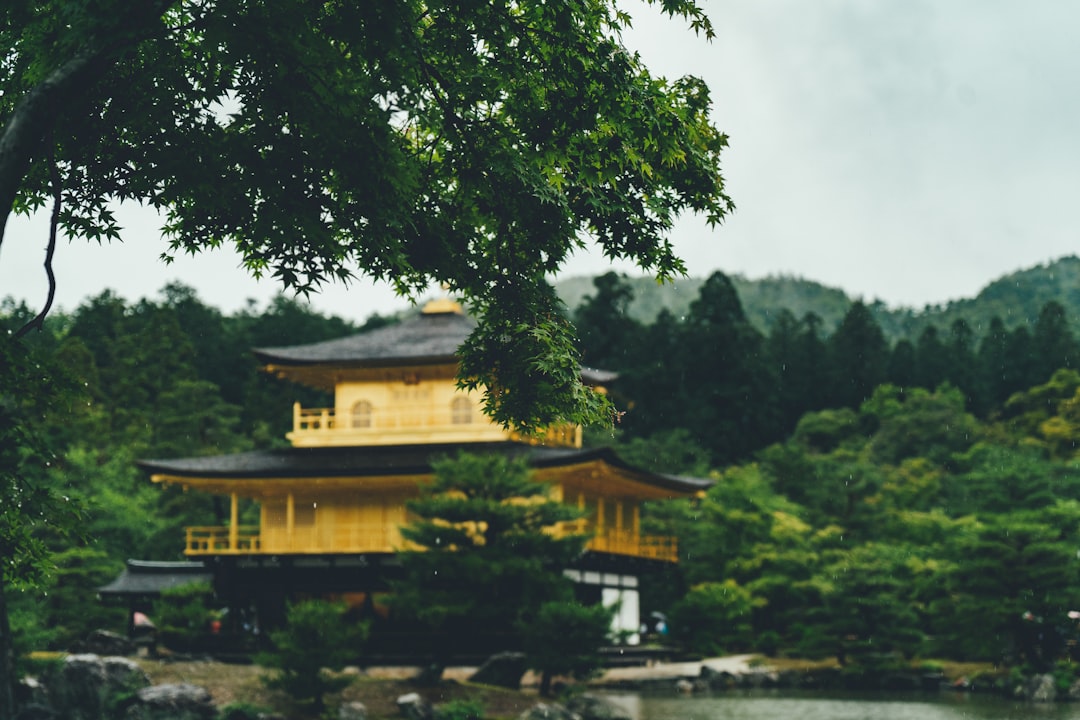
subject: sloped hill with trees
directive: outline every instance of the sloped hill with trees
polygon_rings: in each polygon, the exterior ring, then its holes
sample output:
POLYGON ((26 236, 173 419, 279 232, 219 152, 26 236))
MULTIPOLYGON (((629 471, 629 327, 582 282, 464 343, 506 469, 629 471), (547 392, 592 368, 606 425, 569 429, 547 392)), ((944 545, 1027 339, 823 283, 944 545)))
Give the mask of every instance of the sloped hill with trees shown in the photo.
MULTIPOLYGON (((1068 256, 1049 263, 1011 273, 990 283, 975 297, 917 308, 891 307, 877 299, 862 299, 890 342, 916 336, 929 326, 947 327, 961 317, 980 333, 986 330, 995 316, 1009 329, 1022 325, 1033 325, 1046 302, 1055 301, 1064 307, 1075 329, 1080 329, 1080 258, 1068 256)), ((829 287, 815 281, 791 276, 770 276, 755 280, 732 274, 729 278, 740 298, 747 318, 758 331, 767 333, 783 309, 798 317, 811 313, 820 318, 823 330, 830 333, 837 328, 849 306, 856 300, 839 289, 829 287)), ((660 284, 650 277, 627 277, 626 281, 634 294, 628 313, 639 322, 652 322, 663 309, 676 318, 685 316, 705 280, 697 277, 682 278, 670 284, 660 284)), ((555 287, 568 308, 576 308, 593 290, 591 277, 572 277, 559 281, 555 287)))

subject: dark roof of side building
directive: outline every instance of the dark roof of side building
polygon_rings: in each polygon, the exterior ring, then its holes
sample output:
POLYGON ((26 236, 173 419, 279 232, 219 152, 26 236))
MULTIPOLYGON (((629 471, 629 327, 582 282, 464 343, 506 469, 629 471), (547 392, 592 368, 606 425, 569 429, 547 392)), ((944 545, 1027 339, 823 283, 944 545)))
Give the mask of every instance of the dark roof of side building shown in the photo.
POLYGON ((676 492, 691 493, 711 487, 713 480, 656 473, 640 469, 626 463, 609 447, 586 449, 545 447, 512 442, 496 442, 458 445, 356 446, 348 447, 286 448, 217 456, 184 458, 169 460, 142 460, 137 463, 145 472, 179 477, 228 478, 283 478, 400 475, 418 475, 432 473, 432 461, 465 450, 472 452, 496 452, 514 456, 526 456, 530 467, 537 469, 558 467, 600 461, 638 476, 642 482, 676 492))
POLYGON ((134 560, 128 559, 125 568, 112 582, 98 588, 98 593, 103 596, 157 596, 164 590, 197 582, 212 582, 212 573, 202 562, 167 562, 134 560))

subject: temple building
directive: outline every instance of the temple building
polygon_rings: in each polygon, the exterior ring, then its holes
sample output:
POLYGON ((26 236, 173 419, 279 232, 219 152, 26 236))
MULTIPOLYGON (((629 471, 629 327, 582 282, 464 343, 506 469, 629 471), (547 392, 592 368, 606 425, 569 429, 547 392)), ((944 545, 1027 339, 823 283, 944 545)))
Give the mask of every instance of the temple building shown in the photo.
MULTIPOLYGON (((639 589, 651 571, 678 560, 674 538, 646 535, 640 523, 643 502, 690 496, 708 487, 711 481, 653 473, 630 466, 608 448, 583 449, 580 427, 554 427, 537 437, 523 438, 489 420, 481 411, 479 394, 456 387, 457 350, 475 326, 456 303, 443 299, 430 302, 419 315, 398 324, 327 342, 254 350, 267 372, 333 394, 333 407, 309 408, 294 404, 290 447, 222 456, 140 461, 152 481, 229 499, 231 521, 223 527, 187 527, 185 553, 189 560, 202 562, 212 575, 217 596, 235 608, 254 608, 268 623, 281 617, 287 600, 308 596, 340 596, 371 611, 396 569, 395 554, 403 545, 400 528, 410 521, 407 504, 432 477, 432 460, 462 451, 525 456, 536 481, 549 484, 552 498, 584 509, 586 518, 569 529, 588 534, 587 550, 575 566, 565 569, 583 599, 620 605, 615 629, 633 636, 640 626, 639 589), (258 505, 258 526, 242 526, 240 508, 245 499, 258 505)), ((613 373, 581 368, 582 382, 601 387, 615 379, 613 373)))

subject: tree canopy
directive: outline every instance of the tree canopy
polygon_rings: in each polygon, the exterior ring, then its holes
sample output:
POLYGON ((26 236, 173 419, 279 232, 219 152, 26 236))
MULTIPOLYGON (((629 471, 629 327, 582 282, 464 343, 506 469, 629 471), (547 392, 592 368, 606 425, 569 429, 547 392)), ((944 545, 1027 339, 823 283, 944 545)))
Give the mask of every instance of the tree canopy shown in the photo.
MULTIPOLYGON (((224 0, 178 0, 79 2, 14 0, 0 8, 0 117, 0 242, 8 214, 52 206, 56 225, 70 235, 98 241, 120 237, 114 203, 133 201, 161 210, 170 254, 232 244, 240 251, 249 272, 273 275, 288 289, 309 293, 327 281, 361 275, 392 281, 401 293, 412 296, 438 281, 470 302, 481 323, 465 350, 463 381, 488 387, 488 410, 498 421, 526 428, 562 419, 598 420, 611 416, 608 403, 579 384, 573 334, 546 279, 577 249, 594 242, 608 258, 628 258, 664 279, 685 271, 666 235, 678 213, 696 210, 715 225, 732 209, 720 172, 720 155, 728 139, 709 122, 710 92, 699 78, 658 79, 619 40, 630 19, 609 0, 563 0, 555 3, 327 2, 224 0)), ((711 38, 711 25, 694 0, 663 0, 663 10, 711 38)))

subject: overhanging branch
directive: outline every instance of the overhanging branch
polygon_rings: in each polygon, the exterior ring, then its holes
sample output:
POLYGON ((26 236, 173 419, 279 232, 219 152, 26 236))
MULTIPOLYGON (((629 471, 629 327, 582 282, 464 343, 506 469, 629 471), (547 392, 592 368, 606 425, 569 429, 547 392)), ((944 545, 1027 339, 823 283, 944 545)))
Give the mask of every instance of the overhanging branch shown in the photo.
POLYGON ((13 336, 17 339, 27 334, 33 327, 41 331, 45 319, 51 309, 55 297, 56 281, 53 265, 61 206, 62 194, 61 180, 55 157, 55 146, 50 143, 48 163, 53 202, 53 207, 50 222, 50 229, 44 265, 49 283, 47 299, 43 308, 36 316, 21 327, 13 336))

